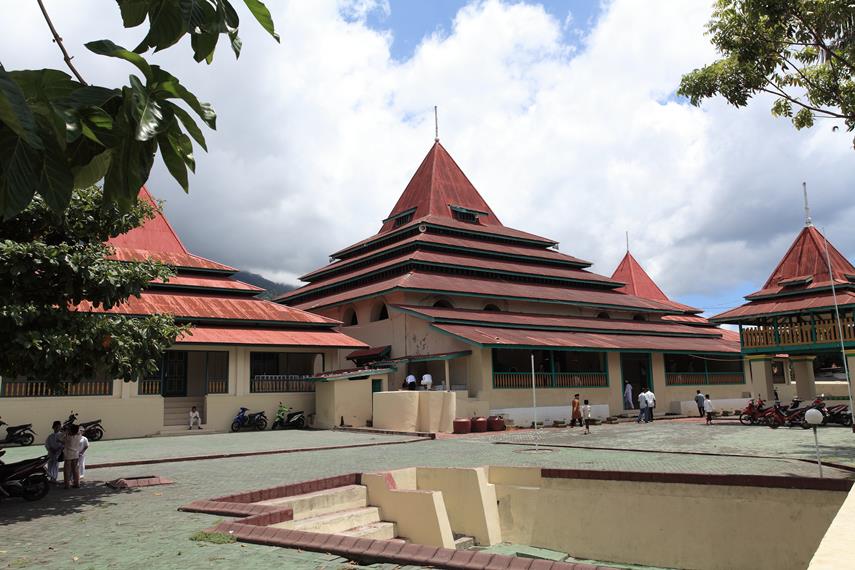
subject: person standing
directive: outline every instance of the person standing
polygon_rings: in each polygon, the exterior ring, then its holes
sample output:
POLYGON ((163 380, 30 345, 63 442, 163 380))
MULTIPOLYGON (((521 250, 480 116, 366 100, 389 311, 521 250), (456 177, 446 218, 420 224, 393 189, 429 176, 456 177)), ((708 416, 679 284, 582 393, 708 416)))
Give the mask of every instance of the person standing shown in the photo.
POLYGON ((706 416, 706 424, 711 426, 713 417, 714 409, 713 405, 708 394, 706 394, 704 402, 704 409, 706 416))
POLYGON ((194 422, 200 430, 202 429, 201 424, 201 418, 196 406, 192 406, 189 415, 189 430, 193 430, 194 422))
POLYGON ((585 430, 582 434, 590 434, 591 412, 591 407, 588 400, 586 398, 582 407, 582 415, 583 417, 585 430))
POLYGON ((648 402, 645 391, 643 388, 639 392, 638 396, 639 412, 638 417, 635 423, 647 423, 647 412, 648 402))
POLYGON ((647 412, 647 416, 648 422, 653 422, 653 414, 656 404, 656 399, 655 395, 651 389, 647 388, 645 393, 648 405, 647 412))
POLYGON ((85 453, 89 447, 89 441, 86 436, 81 434, 81 445, 78 458, 78 464, 79 478, 82 480, 85 474, 85 453))
POLYGON ((411 373, 407 375, 405 380, 407 387, 408 390, 416 390, 416 378, 414 374, 411 373))
POLYGON ((432 388, 432 374, 426 373, 422 375, 421 385, 424 390, 430 391, 432 388))
POLYGON ((634 409, 633 398, 633 388, 630 383, 626 383, 624 391, 624 401, 625 409, 629 410, 634 409))
POLYGON ((704 417, 705 413, 704 407, 704 403, 706 399, 699 389, 694 397, 698 410, 700 417, 704 417))
POLYGON ((79 425, 73 424, 67 428, 67 431, 61 438, 64 447, 63 451, 64 459, 64 486, 67 490, 71 486, 78 489, 80 485, 79 460, 79 455, 82 444, 83 437, 79 434, 79 425))
POLYGON ((579 397, 579 394, 575 394, 571 403, 571 421, 570 428, 575 427, 577 419, 581 428, 583 424, 582 419, 582 415, 579 397))
POLYGON ((50 481, 56 483, 58 479, 58 465, 62 452, 63 446, 61 440, 61 422, 57 420, 52 423, 52 433, 46 438, 45 445, 49 457, 47 465, 48 474, 50 481))

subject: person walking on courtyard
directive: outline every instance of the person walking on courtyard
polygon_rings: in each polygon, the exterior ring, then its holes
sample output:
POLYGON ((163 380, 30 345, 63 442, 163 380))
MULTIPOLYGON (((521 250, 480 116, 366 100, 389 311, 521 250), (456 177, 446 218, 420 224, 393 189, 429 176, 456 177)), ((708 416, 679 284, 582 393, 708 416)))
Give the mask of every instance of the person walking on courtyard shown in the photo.
POLYGON ((79 453, 78 462, 79 479, 83 480, 85 473, 85 453, 89 447, 89 441, 86 436, 81 434, 81 445, 79 453))
POLYGON ((577 419, 581 428, 583 424, 582 419, 582 415, 579 397, 579 394, 575 394, 571 403, 571 421, 570 428, 575 427, 577 419))
POLYGON ((58 479, 58 468, 59 460, 62 454, 61 429, 62 424, 58 420, 53 422, 52 427, 52 433, 46 438, 45 445, 49 457, 47 465, 48 474, 49 478, 52 482, 56 483, 58 479))
POLYGON ((634 409, 633 398, 633 388, 630 383, 626 383, 624 393, 624 401, 625 409, 629 410, 634 409))
POLYGON ((704 402, 704 411, 706 415, 706 424, 711 426, 713 417, 714 409, 713 405, 708 394, 706 394, 704 402))
POLYGON ((193 430, 194 422, 200 430, 202 429, 201 424, 201 418, 196 406, 192 406, 192 407, 189 413, 189 430, 193 430))
POLYGON ((584 425, 585 429, 583 433, 586 434, 590 434, 591 412, 591 407, 588 400, 586 398, 582 407, 582 416, 584 421, 584 425))
POLYGON ((648 405, 647 410, 647 422, 653 422, 653 414, 656 404, 656 398, 654 393, 647 387, 645 394, 647 401, 648 405))
POLYGON ((639 392, 638 396, 639 412, 638 417, 635 423, 647 423, 647 412, 648 402, 644 387, 639 392))
POLYGON ((67 490, 71 486, 78 489, 80 485, 79 460, 79 455, 82 444, 83 437, 79 434, 79 425, 73 424, 68 427, 67 431, 61 438, 64 447, 63 451, 64 457, 64 486, 67 490))
POLYGON ((705 412, 704 407, 705 398, 701 391, 697 390, 696 396, 694 397, 698 410, 700 417, 704 417, 705 412))

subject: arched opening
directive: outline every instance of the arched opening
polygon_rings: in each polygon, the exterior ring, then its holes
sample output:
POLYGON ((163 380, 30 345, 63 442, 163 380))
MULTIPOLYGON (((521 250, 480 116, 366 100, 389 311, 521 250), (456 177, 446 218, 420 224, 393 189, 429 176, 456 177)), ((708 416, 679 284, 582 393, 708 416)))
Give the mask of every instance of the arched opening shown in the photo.
POLYGON ((635 314, 632 319, 632 320, 637 321, 646 321, 647 319, 645 315, 641 314, 635 314))
POLYGON ((433 307, 437 308, 441 308, 452 309, 454 308, 453 304, 449 301, 444 299, 440 299, 433 303, 433 307))
POLYGON ((597 316, 598 319, 610 319, 610 315, 606 312, 600 312, 597 316))
POLYGON ((343 317, 342 321, 345 326, 353 326, 358 325, 358 317, 354 308, 351 307, 346 310, 343 317))
POLYGON ((501 310, 497 305, 493 304, 486 304, 483 309, 484 311, 493 312, 501 312, 501 310))
POLYGON ((372 311, 371 322, 379 321, 389 319, 388 310, 385 303, 381 303, 376 304, 372 311))

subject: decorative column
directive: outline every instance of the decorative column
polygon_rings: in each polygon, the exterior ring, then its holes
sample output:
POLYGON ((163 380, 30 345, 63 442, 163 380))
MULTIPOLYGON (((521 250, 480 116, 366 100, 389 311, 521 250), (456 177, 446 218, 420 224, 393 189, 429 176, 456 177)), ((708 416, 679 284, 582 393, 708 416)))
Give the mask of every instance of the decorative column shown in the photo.
POLYGON ((812 355, 799 355, 790 357, 792 363, 796 386, 796 393, 799 398, 803 400, 813 399, 816 395, 816 389, 813 362, 816 357, 812 355))
POLYGON ((774 389, 772 369, 772 357, 769 355, 755 355, 751 356, 746 356, 745 359, 748 363, 749 367, 752 390, 751 396, 760 398, 770 402, 774 400, 774 389))

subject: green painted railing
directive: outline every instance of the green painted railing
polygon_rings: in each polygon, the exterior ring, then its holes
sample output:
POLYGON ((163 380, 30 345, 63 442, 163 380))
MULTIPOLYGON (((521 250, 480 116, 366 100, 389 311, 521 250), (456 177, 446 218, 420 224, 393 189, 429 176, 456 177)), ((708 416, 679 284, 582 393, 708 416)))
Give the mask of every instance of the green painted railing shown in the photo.
MULTIPOLYGON (((608 387, 608 372, 537 372, 534 376, 536 388, 593 388, 608 387)), ((532 385, 532 372, 495 372, 493 376, 493 389, 530 389, 532 385)))
POLYGON ((685 386, 716 385, 745 384, 744 374, 740 372, 677 372, 675 373, 666 373, 666 385, 671 386, 685 386))

